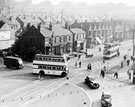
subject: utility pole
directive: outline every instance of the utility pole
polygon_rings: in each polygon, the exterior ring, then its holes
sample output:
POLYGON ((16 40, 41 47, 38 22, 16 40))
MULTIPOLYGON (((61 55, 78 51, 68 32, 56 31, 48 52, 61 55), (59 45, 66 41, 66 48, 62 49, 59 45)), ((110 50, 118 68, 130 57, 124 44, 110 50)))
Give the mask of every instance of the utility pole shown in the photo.
POLYGON ((53 55, 53 34, 52 32, 51 39, 51 55, 53 55))
POLYGON ((135 25, 133 25, 133 57, 135 53, 134 41, 134 31, 135 25))

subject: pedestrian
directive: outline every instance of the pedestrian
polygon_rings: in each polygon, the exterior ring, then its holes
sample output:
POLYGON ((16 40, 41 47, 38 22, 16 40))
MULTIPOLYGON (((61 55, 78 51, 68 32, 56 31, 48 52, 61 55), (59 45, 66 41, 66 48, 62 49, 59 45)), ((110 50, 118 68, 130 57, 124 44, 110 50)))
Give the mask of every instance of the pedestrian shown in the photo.
POLYGON ((79 68, 81 68, 81 60, 79 63, 79 68))
POLYGON ((131 61, 133 61, 133 56, 129 57, 131 58, 131 61))
POLYGON ((91 63, 89 63, 88 66, 88 70, 92 71, 91 63))
POLYGON ((104 67, 104 72, 108 71, 107 70, 107 67, 105 65, 104 67))
POLYGON ((127 58, 127 56, 125 54, 123 58, 125 61, 127 58))
POLYGON ((105 63, 105 59, 103 57, 103 63, 105 63))
POLYGON ((127 66, 129 66, 130 62, 129 58, 127 61, 127 66))
POLYGON ((127 71, 127 75, 129 76, 129 68, 127 71))
POLYGON ((101 71, 100 75, 103 79, 105 75, 105 73, 103 69, 102 68, 101 71))
POLYGON ((81 56, 79 53, 78 57, 78 61, 81 57, 81 56))
POLYGON ((123 68, 123 61, 121 61, 121 68, 123 68))
POLYGON ((75 68, 77 68, 77 60, 75 63, 75 68))
POLYGON ((127 73, 129 77, 130 80, 131 78, 131 71, 130 73, 129 68, 127 72, 127 73))
POLYGON ((120 52, 118 50, 118 56, 120 56, 120 52))
POLYGON ((129 79, 131 79, 131 72, 129 72, 129 79))
POLYGON ((117 80, 118 78, 118 73, 116 72, 115 71, 114 76, 117 80))

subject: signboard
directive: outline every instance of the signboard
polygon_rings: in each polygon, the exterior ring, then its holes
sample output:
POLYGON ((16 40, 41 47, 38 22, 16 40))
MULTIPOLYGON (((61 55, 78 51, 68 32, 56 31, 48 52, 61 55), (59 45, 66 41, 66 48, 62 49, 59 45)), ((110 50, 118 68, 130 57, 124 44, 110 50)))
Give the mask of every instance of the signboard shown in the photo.
POLYGON ((10 40, 10 31, 0 31, 0 41, 9 40, 10 40))

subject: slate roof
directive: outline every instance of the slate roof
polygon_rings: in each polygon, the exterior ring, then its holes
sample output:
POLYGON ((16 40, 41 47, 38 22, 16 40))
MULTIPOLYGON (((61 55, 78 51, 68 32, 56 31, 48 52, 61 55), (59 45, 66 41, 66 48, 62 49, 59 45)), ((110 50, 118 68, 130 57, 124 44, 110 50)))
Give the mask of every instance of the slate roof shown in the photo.
POLYGON ((19 22, 16 20, 10 20, 6 18, 0 17, 0 21, 1 20, 5 22, 10 25, 16 25, 14 24, 18 25, 17 24, 19 25, 19 22))
POLYGON ((71 31, 76 34, 85 33, 85 31, 81 30, 83 29, 77 28, 71 28, 71 31))
POLYGON ((52 28, 52 32, 49 28, 49 27, 42 25, 41 26, 40 31, 44 36, 45 37, 51 37, 53 33, 53 36, 61 36, 68 35, 72 35, 72 33, 70 31, 63 27, 59 25, 53 25, 52 28))
POLYGON ((5 23, 6 22, 0 21, 0 30, 2 27, 5 23))
POLYGON ((40 23, 41 22, 39 18, 35 17, 36 18, 28 17, 26 16, 25 18, 19 17, 17 17, 21 20, 22 20, 23 23, 40 23))

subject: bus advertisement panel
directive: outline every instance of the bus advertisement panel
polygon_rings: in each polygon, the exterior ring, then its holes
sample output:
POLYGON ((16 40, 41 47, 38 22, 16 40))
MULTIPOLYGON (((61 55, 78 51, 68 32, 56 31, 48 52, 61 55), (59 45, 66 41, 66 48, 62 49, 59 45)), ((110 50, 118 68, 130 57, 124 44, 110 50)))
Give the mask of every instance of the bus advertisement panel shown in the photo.
POLYGON ((33 73, 37 74, 41 74, 56 75, 60 75, 64 77, 65 76, 69 73, 69 69, 67 67, 67 61, 65 57, 63 56, 49 55, 37 54, 34 59, 33 62, 33 73))

